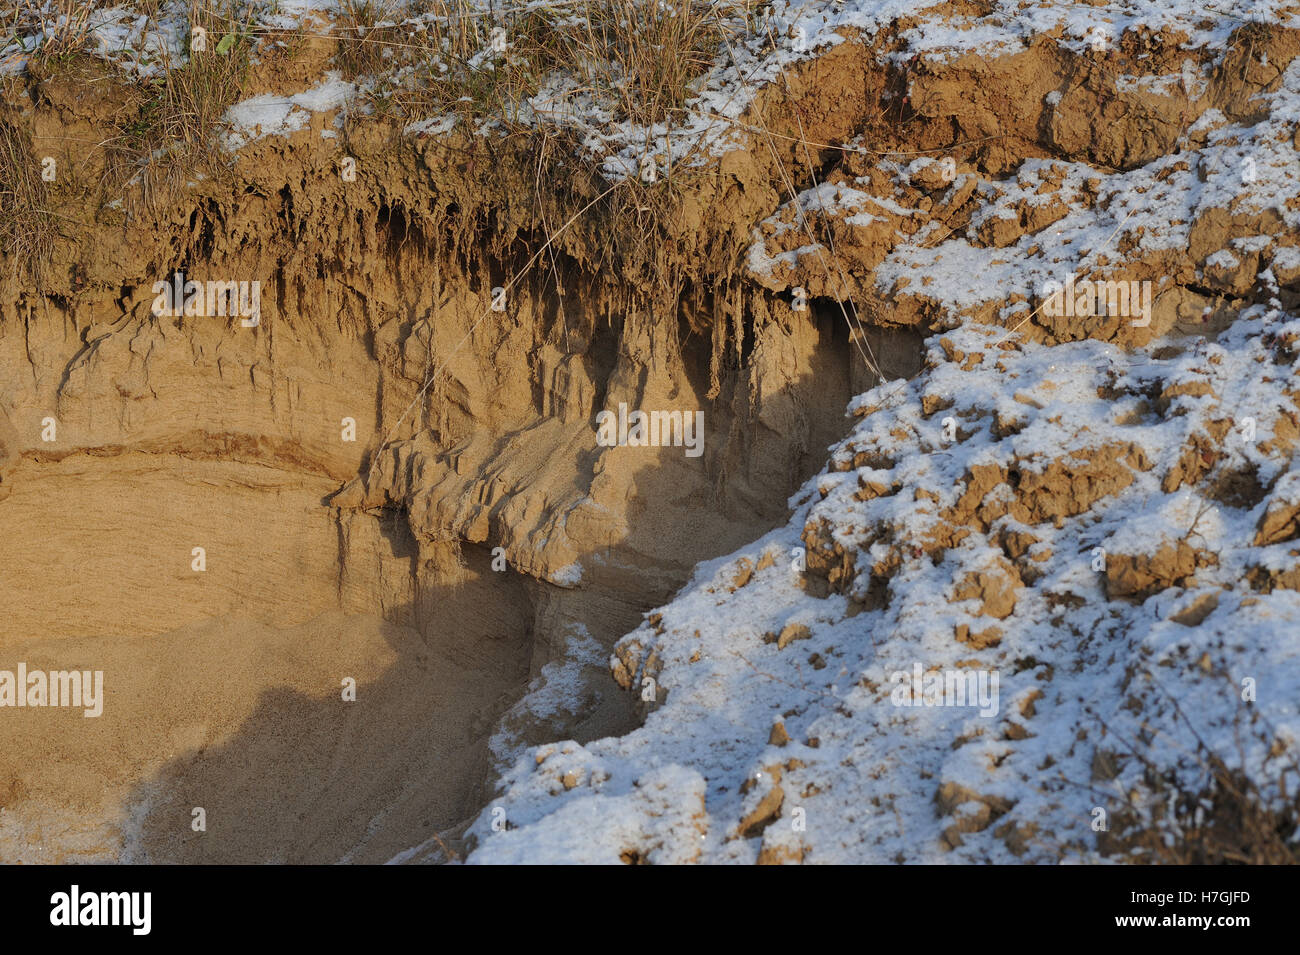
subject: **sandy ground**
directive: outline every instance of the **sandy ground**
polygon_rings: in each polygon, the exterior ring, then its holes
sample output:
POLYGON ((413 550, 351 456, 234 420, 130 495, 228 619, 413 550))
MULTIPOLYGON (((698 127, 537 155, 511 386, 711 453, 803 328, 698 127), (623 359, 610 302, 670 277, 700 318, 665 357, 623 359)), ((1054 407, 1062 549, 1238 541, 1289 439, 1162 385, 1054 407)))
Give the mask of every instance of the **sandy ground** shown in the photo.
POLYGON ((17 480, 0 518, 0 579, 7 607, 0 629, 0 668, 103 670, 104 713, 96 719, 66 708, 0 708, 0 862, 113 861, 294 862, 383 861, 455 824, 477 808, 487 767, 484 739, 527 675, 530 648, 527 600, 484 567, 468 566, 413 605, 409 586, 415 558, 404 541, 371 518, 348 531, 349 567, 339 574, 340 529, 319 499, 334 485, 250 466, 182 461, 78 458, 44 470, 40 481, 17 480), (207 545, 208 570, 191 571, 191 546, 207 545), (356 702, 343 700, 345 677, 356 681, 356 702), (202 808, 207 831, 195 831, 195 808, 202 808))

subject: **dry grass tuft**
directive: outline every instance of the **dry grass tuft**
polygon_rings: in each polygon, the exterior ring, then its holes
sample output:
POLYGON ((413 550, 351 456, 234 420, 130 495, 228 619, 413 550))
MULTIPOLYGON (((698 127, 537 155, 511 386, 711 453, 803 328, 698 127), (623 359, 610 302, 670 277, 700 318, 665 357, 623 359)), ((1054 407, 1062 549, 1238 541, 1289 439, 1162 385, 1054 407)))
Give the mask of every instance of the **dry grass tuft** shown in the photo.
POLYGON ((1140 790, 1128 793, 1124 805, 1112 815, 1112 832, 1103 833, 1098 845, 1102 853, 1148 864, 1195 865, 1224 864, 1274 865, 1300 863, 1300 766, 1292 746, 1268 726, 1256 710, 1238 711, 1234 731, 1237 753, 1232 763, 1209 745, 1174 698, 1166 694, 1178 717, 1196 740, 1196 750, 1183 756, 1181 769, 1157 765, 1152 750, 1161 737, 1155 732, 1141 744, 1123 743, 1130 757, 1137 760, 1143 773, 1140 790), (1266 753, 1263 764, 1248 772, 1246 737, 1254 742, 1253 751, 1266 753))
POLYGON ((16 124, 0 119, 0 249, 22 276, 32 281, 39 281, 45 265, 49 261, 59 234, 55 215, 48 208, 48 191, 29 136, 16 124))
POLYGON ((39 39, 39 43, 32 52, 32 60, 43 65, 59 62, 80 55, 88 45, 93 12, 105 5, 99 0, 17 0, 4 14, 4 27, 0 29, 0 47, 7 45, 6 41, 39 39))
MULTIPOLYGON (((410 17, 400 25, 384 0, 345 0, 339 63, 350 76, 373 75, 377 81, 371 96, 409 120, 451 113, 521 125, 533 98, 552 77, 566 77, 562 99, 592 103, 615 121, 647 126, 668 121, 689 99, 692 83, 715 62, 733 7, 694 0, 580 0, 551 7, 518 8, 493 14, 470 0, 425 0, 411 8, 410 17)), ((563 102, 556 102, 547 119, 562 122, 563 102)))
POLYGON ((1116 849, 1134 860, 1150 864, 1173 865, 1243 864, 1254 865, 1300 864, 1300 845, 1295 838, 1300 820, 1300 805, 1293 799, 1278 804, 1266 799, 1255 781, 1239 769, 1231 768, 1216 757, 1210 757, 1208 775, 1200 789, 1190 790, 1179 785, 1170 775, 1147 776, 1150 808, 1140 813, 1126 809, 1116 815, 1116 849))
POLYGON ((115 178, 126 179, 140 171, 147 198, 166 198, 197 173, 212 174, 218 170, 220 153, 212 142, 225 112, 243 98, 252 46, 253 4, 232 0, 218 6, 195 2, 190 7, 191 45, 195 27, 206 31, 204 49, 188 48, 188 59, 179 63, 166 63, 163 75, 147 85, 138 99, 135 112, 119 127, 120 134, 110 145, 110 164, 115 178))
POLYGON ((404 34, 395 21, 402 19, 398 0, 340 0, 338 17, 334 31, 339 40, 339 50, 336 58, 344 78, 350 80, 379 74, 392 57, 394 47, 400 48, 404 42, 404 34))

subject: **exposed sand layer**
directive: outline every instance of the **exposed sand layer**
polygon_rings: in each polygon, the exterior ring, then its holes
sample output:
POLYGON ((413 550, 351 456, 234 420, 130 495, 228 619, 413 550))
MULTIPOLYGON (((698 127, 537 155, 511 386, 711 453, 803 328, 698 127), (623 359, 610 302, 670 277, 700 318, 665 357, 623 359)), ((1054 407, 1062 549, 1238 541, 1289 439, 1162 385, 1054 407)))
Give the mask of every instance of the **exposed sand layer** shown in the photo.
POLYGON ((0 861, 19 862, 106 860, 237 862, 379 862, 458 823, 477 808, 488 769, 486 740, 500 712, 520 691, 529 673, 531 610, 519 580, 505 581, 472 554, 467 567, 444 570, 445 585, 425 591, 418 612, 411 604, 412 559, 402 538, 389 542, 370 519, 371 541, 351 540, 349 573, 339 574, 340 532, 331 511, 320 504, 323 484, 262 468, 172 459, 165 473, 137 457, 66 459, 38 483, 21 482, 0 513, 0 539, 26 542, 0 554, 0 570, 11 609, 0 627, 0 669, 104 671, 103 715, 87 719, 80 708, 0 708, 0 861), (207 571, 192 571, 191 547, 206 546, 207 571), (345 677, 356 682, 356 702, 343 700, 345 677), (195 807, 205 810, 206 832, 193 830, 195 807), (368 614, 355 611, 367 595, 375 603, 368 614), (384 574, 387 591, 370 575, 384 574))

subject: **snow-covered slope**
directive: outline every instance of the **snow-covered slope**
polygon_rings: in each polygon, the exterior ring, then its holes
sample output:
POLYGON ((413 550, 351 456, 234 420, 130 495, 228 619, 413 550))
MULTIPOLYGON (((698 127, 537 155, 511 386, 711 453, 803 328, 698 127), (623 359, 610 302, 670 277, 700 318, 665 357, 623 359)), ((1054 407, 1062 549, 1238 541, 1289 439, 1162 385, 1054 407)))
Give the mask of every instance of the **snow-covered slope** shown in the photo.
MULTIPOLYGON (((524 752, 476 824, 474 862, 1039 862, 1137 859, 1204 834, 1228 778, 1244 779, 1242 800, 1294 816, 1300 712, 1300 501, 1293 464, 1300 423, 1296 383, 1300 243, 1300 61, 1291 54, 1275 83, 1235 120, 1202 105, 1170 151, 1122 170, 1078 162, 1028 160, 1000 181, 955 164, 936 176, 933 159, 877 161, 856 178, 842 170, 787 203, 756 231, 748 262, 754 278, 772 289, 882 297, 886 320, 922 315, 935 329, 922 373, 860 394, 849 409, 857 422, 820 473, 793 498, 790 523, 732 555, 699 567, 692 583, 620 643, 610 665, 620 684, 646 701, 644 726, 622 738, 557 743, 524 752), (1134 283, 1132 301, 1096 305, 1121 281, 1134 283)), ((1252 11, 1201 19, 1169 6, 1111 20, 1117 29, 1171 18, 1190 30, 1187 49, 1205 51, 1252 11)), ((947 13, 919 43, 974 48, 963 18, 947 13)), ((1170 84, 1130 84, 1155 95, 1203 96, 1205 68, 1188 68, 1170 84)), ((1061 6, 1056 10, 1078 35, 1107 8, 1061 6)), ((1006 31, 1041 29, 1043 7, 1007 19, 1006 31)))

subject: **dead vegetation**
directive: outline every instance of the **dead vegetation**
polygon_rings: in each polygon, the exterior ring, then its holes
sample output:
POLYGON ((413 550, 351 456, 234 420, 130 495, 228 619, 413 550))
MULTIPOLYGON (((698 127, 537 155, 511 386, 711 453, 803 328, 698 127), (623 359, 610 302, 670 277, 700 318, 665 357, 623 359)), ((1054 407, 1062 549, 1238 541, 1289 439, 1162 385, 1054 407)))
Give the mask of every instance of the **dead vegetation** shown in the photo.
MULTIPOLYGON (((32 53, 34 61, 39 64, 57 63, 81 54, 89 41, 92 15, 100 5, 92 0, 47 0, 41 4, 34 0, 18 0, 4 16, 4 27, 0 31, 0 39, 33 42, 39 41, 32 53)), ((0 49, 8 44, 0 41, 0 49)))
MULTIPOLYGON (((200 174, 213 175, 217 167, 213 138, 227 109, 243 97, 254 43, 253 26, 257 5, 249 0, 218 0, 214 4, 192 0, 188 13, 189 26, 180 58, 163 48, 136 52, 135 67, 158 67, 131 78, 119 78, 123 105, 112 119, 114 130, 101 143, 105 197, 118 195, 122 185, 137 176, 146 197, 170 196, 179 184, 200 174)), ((5 16, 7 39, 22 41, 29 50, 25 77, 37 86, 62 80, 94 84, 116 77, 112 69, 91 55, 93 13, 108 6, 104 3, 58 0, 58 5, 23 0, 5 16)), ((132 7, 152 22, 161 12, 160 2, 144 2, 132 7)))
POLYGON ((48 207, 48 189, 28 135, 19 126, 0 117, 0 248, 27 280, 39 282, 43 264, 48 261, 59 233, 56 216, 48 207))
POLYGON ((372 77, 369 94, 379 110, 392 109, 408 119, 453 113, 479 119, 494 119, 513 126, 534 120, 558 124, 579 123, 573 104, 594 103, 614 121, 648 126, 669 120, 688 100, 692 82, 713 64, 727 31, 736 28, 738 4, 708 4, 697 0, 578 2, 546 7, 522 7, 493 14, 467 0, 428 0, 415 4, 401 24, 393 0, 344 0, 337 60, 349 78, 372 77), (547 83, 562 78, 547 89, 547 104, 531 103, 547 83))
POLYGON ((253 13, 251 4, 230 0, 221 6, 208 6, 195 1, 190 12, 191 33, 184 63, 166 63, 161 78, 150 83, 136 113, 123 129, 117 144, 117 155, 142 172, 146 194, 169 194, 197 173, 211 175, 217 170, 213 140, 224 112, 241 99, 248 73, 253 13))
MULTIPOLYGON (((395 130, 416 119, 450 115, 475 124, 487 122, 528 141, 538 167, 538 183, 573 179, 572 166, 560 174, 551 167, 585 154, 593 171, 614 149, 588 124, 593 106, 612 123, 644 131, 646 139, 680 121, 694 82, 716 62, 730 35, 748 28, 752 4, 672 0, 580 0, 570 3, 491 10, 471 0, 343 0, 327 38, 334 43, 333 64, 358 87, 364 108, 347 112, 347 128, 390 119, 395 130)), ((226 110, 248 95, 252 55, 267 56, 276 42, 290 51, 319 34, 309 26, 298 32, 272 28, 259 20, 268 8, 255 0, 190 0, 189 29, 179 58, 162 49, 138 52, 134 65, 161 67, 121 84, 123 100, 103 141, 101 205, 123 196, 150 204, 170 201, 187 181, 221 175, 222 152, 214 142, 226 110)), ((28 50, 27 79, 39 85, 63 77, 108 79, 114 71, 87 52, 95 44, 93 14, 107 3, 22 0, 6 17, 9 39, 20 39, 28 50)), ((635 241, 650 245, 674 207, 675 188, 690 174, 692 152, 666 162, 644 161, 612 196, 610 214, 637 225, 635 241)), ((128 5, 154 23, 176 12, 157 0, 128 5)), ((34 241, 31 221, 22 226, 34 241)))
MULTIPOLYGON (((1181 767, 1171 767, 1167 759, 1156 754, 1165 736, 1153 730, 1138 740, 1120 742, 1127 757, 1139 761, 1142 787, 1127 792, 1122 807, 1112 815, 1111 831, 1099 833, 1098 846, 1103 855, 1119 856, 1133 862, 1161 865, 1274 865, 1300 864, 1300 766, 1288 745, 1252 710, 1239 712, 1234 729, 1236 755, 1230 758, 1210 745, 1174 698, 1166 696, 1177 716, 1196 740, 1195 752, 1182 754, 1181 767), (1265 765, 1250 770, 1247 741, 1263 748, 1265 765), (1274 780, 1266 793, 1258 780, 1274 780)), ((1115 756, 1100 760, 1111 769, 1102 775, 1116 774, 1115 756)), ((1238 691, 1230 680, 1226 689, 1238 691)))
POLYGON ((1289 865, 1300 864, 1300 845, 1295 838, 1300 820, 1300 805, 1294 795, 1280 804, 1266 798, 1250 775, 1238 768, 1232 768, 1215 754, 1203 754, 1205 763, 1201 786, 1195 789, 1179 782, 1172 771, 1146 773, 1144 780, 1150 805, 1144 808, 1128 807, 1113 816, 1117 831, 1104 841, 1108 852, 1127 857, 1129 861, 1159 865, 1289 865))
POLYGON ((391 55, 394 47, 406 46, 402 32, 393 20, 397 15, 398 6, 393 0, 341 0, 335 30, 340 44, 336 59, 345 78, 351 80, 378 73, 384 65, 385 58, 391 55))

